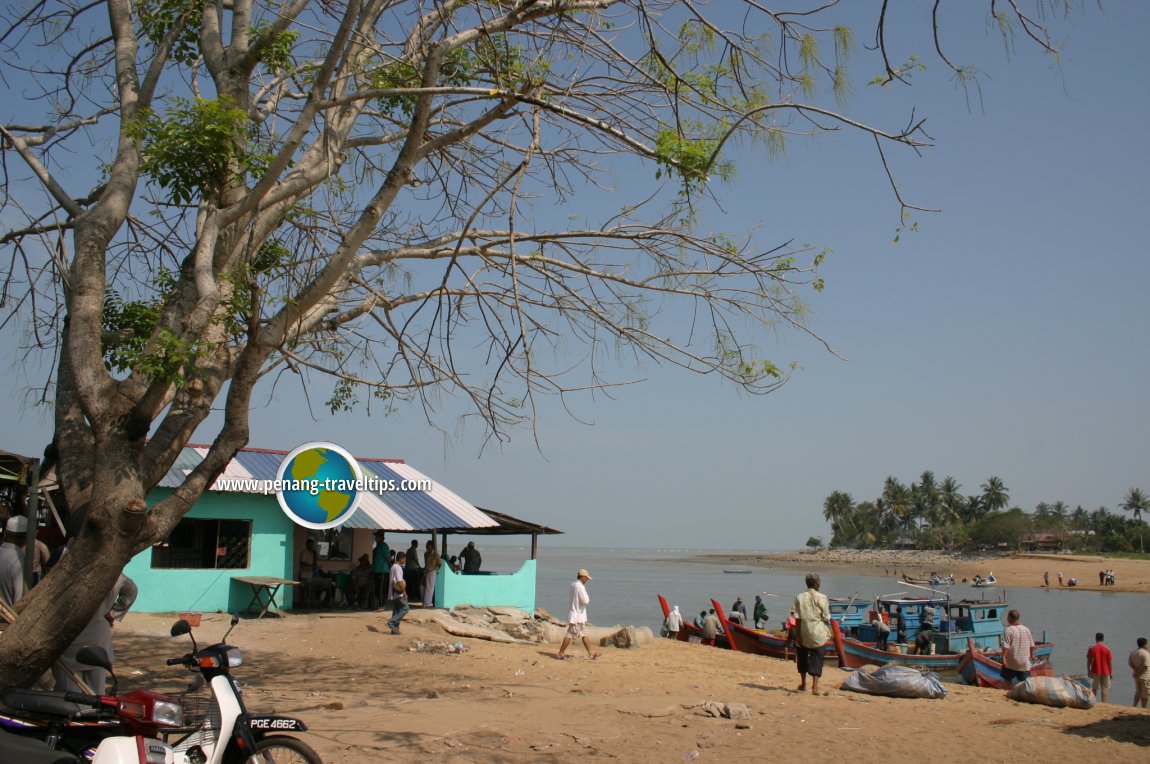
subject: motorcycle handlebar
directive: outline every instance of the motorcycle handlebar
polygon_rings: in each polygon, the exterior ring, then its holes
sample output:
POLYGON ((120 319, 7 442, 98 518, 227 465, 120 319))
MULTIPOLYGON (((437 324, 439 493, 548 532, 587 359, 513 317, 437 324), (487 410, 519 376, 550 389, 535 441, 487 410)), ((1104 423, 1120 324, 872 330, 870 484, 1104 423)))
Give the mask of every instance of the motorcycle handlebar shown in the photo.
POLYGON ((192 659, 194 657, 189 654, 179 658, 171 658, 166 661, 166 665, 172 666, 177 665, 187 665, 192 659))
POLYGON ((65 697, 66 701, 81 705, 85 705, 93 707, 100 707, 102 704, 102 697, 98 695, 89 695, 80 693, 66 692, 65 697))

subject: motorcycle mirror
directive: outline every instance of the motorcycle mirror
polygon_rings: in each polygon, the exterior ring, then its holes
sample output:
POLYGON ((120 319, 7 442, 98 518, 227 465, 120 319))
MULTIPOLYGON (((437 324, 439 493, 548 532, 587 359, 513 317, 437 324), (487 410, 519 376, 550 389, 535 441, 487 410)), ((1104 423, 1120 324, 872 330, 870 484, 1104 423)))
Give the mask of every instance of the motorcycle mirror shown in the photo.
POLYGON ((230 634, 230 633, 239 622, 239 617, 238 613, 232 615, 230 622, 230 626, 224 636, 221 640, 221 642, 226 642, 227 638, 230 634))
POLYGON ((181 619, 172 625, 170 632, 171 636, 175 637, 190 633, 191 631, 191 626, 187 620, 181 619))

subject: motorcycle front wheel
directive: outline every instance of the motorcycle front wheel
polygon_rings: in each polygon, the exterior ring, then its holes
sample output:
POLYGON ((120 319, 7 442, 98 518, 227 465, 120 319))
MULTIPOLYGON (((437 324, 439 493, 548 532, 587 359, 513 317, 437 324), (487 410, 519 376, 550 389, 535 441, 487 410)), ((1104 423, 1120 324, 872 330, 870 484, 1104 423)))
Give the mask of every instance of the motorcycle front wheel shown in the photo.
POLYGON ((273 735, 262 738, 258 743, 258 755, 252 759, 263 764, 323 764, 322 760, 316 752, 308 745, 302 741, 291 736, 273 735))

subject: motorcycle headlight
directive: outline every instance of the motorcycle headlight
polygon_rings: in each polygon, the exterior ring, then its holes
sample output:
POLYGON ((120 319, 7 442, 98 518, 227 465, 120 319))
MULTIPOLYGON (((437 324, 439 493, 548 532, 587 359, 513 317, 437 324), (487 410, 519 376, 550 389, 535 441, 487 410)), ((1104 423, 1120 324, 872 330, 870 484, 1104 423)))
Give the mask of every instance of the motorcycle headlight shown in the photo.
POLYGON ((228 667, 236 667, 242 665, 243 661, 242 651, 236 647, 228 647, 226 653, 228 667))
POLYGON ((183 708, 181 703, 172 701, 156 701, 153 708, 153 721, 159 724, 174 726, 182 726, 183 722, 183 708))

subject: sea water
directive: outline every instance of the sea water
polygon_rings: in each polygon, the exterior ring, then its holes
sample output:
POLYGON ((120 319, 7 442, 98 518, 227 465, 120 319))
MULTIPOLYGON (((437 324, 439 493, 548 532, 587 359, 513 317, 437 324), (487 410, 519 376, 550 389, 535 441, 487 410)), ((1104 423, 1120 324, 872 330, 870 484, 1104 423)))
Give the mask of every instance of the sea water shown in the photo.
MULTIPOLYGON (((561 620, 566 619, 570 584, 580 568, 586 568, 594 578, 587 586, 591 599, 588 618, 596 626, 624 625, 647 626, 657 633, 663 618, 656 595, 662 594, 671 605, 677 605, 688 622, 717 599, 727 610, 740 595, 751 613, 755 595, 766 593, 770 628, 779 628, 795 596, 805 589, 805 570, 701 561, 700 557, 710 554, 737 555, 767 552, 720 550, 552 547, 541 542, 537 562, 537 605, 561 620), (751 569, 751 574, 726 574, 723 569, 751 569)), ((1135 689, 1127 661, 1138 637, 1150 635, 1150 595, 1088 591, 1065 588, 1037 589, 1008 587, 1010 581, 1002 581, 1003 586, 980 590, 963 583, 941 588, 953 599, 1006 599, 1038 639, 1054 642, 1052 665, 1056 674, 1085 675, 1087 650, 1093 644, 1095 632, 1103 632, 1114 657, 1114 677, 1109 702, 1129 705, 1135 689)), ((916 597, 923 592, 899 583, 896 577, 871 576, 815 569, 822 579, 821 591, 831 597, 870 600, 878 595, 904 593, 916 597)), ((512 573, 529 557, 529 547, 483 545, 484 570, 512 573)))

